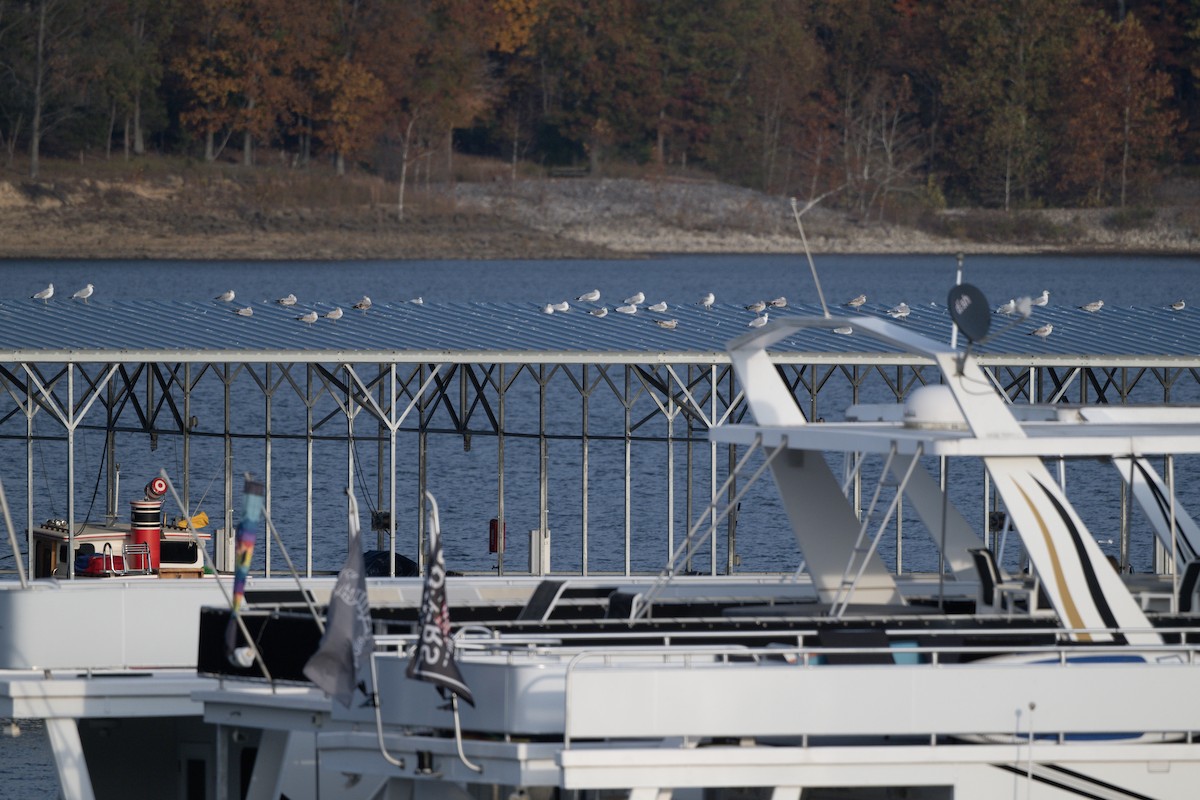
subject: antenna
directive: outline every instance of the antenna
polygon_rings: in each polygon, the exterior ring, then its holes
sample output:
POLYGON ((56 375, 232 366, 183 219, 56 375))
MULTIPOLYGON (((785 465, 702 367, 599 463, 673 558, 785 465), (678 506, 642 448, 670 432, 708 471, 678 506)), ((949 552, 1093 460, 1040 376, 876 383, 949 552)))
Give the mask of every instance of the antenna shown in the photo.
MULTIPOLYGON (((962 285, 964 255, 961 251, 956 255, 957 261, 957 269, 956 273, 955 286, 962 285)), ((957 345, 958 327, 956 323, 952 323, 951 339, 950 344, 952 349, 956 349, 957 345)))
MULTIPOLYGON (((831 317, 822 290, 815 265, 807 241, 800 217, 803 212, 798 209, 796 200, 793 196, 791 200, 791 206, 801 239, 820 302, 826 319, 831 317)), ((804 212, 813 207, 820 198, 805 205, 804 212)))

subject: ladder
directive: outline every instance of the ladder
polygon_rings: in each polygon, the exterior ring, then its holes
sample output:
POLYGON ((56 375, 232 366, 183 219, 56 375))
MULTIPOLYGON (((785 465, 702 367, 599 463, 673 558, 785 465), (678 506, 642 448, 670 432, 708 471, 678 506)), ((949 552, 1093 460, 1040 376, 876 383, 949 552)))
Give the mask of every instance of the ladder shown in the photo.
MULTIPOLYGON (((897 482, 892 475, 891 467, 897 453, 897 447, 894 441, 889 450, 882 472, 874 490, 871 501, 862 519, 856 540, 830 610, 830 616, 840 619, 844 615, 854 591, 862 577, 871 558, 875 553, 882 535, 903 498, 904 491, 923 452, 923 446, 919 444, 902 479, 897 482), (871 527, 878 507, 882 490, 885 486, 895 487, 896 491, 881 519, 873 536, 868 539, 868 531, 871 527)), ((863 459, 859 458, 853 473, 858 475, 863 459)))

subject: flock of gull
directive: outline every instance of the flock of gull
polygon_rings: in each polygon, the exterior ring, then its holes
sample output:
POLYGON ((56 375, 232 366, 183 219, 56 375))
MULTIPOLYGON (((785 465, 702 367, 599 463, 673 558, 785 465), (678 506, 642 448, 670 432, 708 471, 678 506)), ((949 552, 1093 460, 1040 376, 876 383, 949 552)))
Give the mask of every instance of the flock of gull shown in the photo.
MULTIPOLYGON (((669 310, 669 305, 664 301, 645 305, 646 295, 639 291, 611 309, 616 313, 626 315, 635 315, 641 309, 658 314, 666 314, 669 310)), ((768 320, 767 308, 784 308, 788 305, 786 298, 781 296, 769 301, 758 301, 746 306, 746 310, 753 312, 756 316, 748 323, 748 327, 762 327, 768 320)), ((572 309, 569 301, 564 300, 554 303, 547 303, 541 308, 544 314, 566 313, 572 309)), ((589 303, 598 303, 602 295, 597 288, 577 296, 576 302, 589 303)), ((711 310, 715 302, 715 295, 709 291, 695 303, 706 310, 711 310)), ((674 331, 678 326, 679 320, 675 318, 661 318, 654 321, 661 328, 674 331)), ((595 308, 589 309, 587 313, 598 318, 605 318, 610 311, 606 304, 595 308)))
MULTIPOLYGON (((1033 307, 1048 306, 1050 291, 1044 290, 1037 298, 1012 299, 994 309, 995 314, 1028 319, 1033 307)), ((671 309, 665 301, 645 305, 646 296, 640 290, 612 309, 616 314, 635 315, 640 309, 664 316, 671 309)), ((760 328, 767 324, 770 310, 787 308, 787 299, 781 296, 769 301, 759 300, 743 307, 755 315, 746 325, 751 328, 760 328)), ((310 310, 296 316, 296 320, 311 325, 323 318, 333 321, 343 318, 343 307, 336 306, 323 314, 310 310)), ((910 315, 911 309, 906 302, 901 302, 884 312, 893 319, 904 320, 910 315)), ((541 309, 546 315, 571 311, 571 304, 564 300, 556 303, 546 303, 541 309)), ((597 288, 577 296, 576 303, 600 303, 601 293, 597 288)), ((51 284, 32 295, 31 299, 48 303, 55 293, 55 285, 51 284)), ((71 299, 86 302, 94 293, 94 285, 89 283, 71 295, 71 299)), ((1047 322, 1028 333, 1044 340, 1053 333, 1054 325, 1047 322)), ((679 326, 679 320, 670 316, 653 320, 661 329, 674 330, 679 326)), ((298 304, 297 295, 290 293, 274 301, 281 307, 292 308, 298 304)), ((866 294, 860 294, 843 304, 851 309, 860 310, 867 302, 866 294)), ((1096 300, 1077 307, 1088 313, 1098 313, 1105 305, 1103 300, 1096 300)), ((696 304, 707 310, 712 310, 716 297, 710 292, 700 297, 696 304)), ((350 307, 364 313, 373 306, 370 297, 365 295, 350 307)), ((231 289, 213 297, 217 302, 233 304, 237 293, 231 289)), ((609 306, 601 305, 587 311, 592 317, 603 318, 609 314, 609 306)), ((239 306, 232 311, 239 316, 250 317, 254 314, 253 306, 239 306)), ((1181 298, 1165 307, 1176 312, 1184 310, 1186 302, 1181 298)), ((847 335, 853 332, 850 326, 835 328, 834 333, 847 335)), ((424 303, 422 296, 409 300, 411 304, 420 305, 424 303)))
MULTIPOLYGON (((295 319, 308 325, 315 324, 321 317, 335 322, 344 316, 344 308, 337 306, 321 315, 313 309, 295 317, 295 319)), ((290 309, 298 304, 298 300, 294 292, 279 298, 275 302, 279 305, 290 309)), ((369 296, 363 295, 359 301, 353 304, 351 308, 364 313, 372 307, 373 303, 369 296)), ((236 298, 235 290, 230 289, 214 297, 216 301, 226 303, 233 303, 236 298)), ((240 316, 247 317, 253 316, 253 306, 244 306, 235 308, 234 313, 240 316)), ((419 297, 409 301, 415 304, 423 304, 423 299, 419 297)))

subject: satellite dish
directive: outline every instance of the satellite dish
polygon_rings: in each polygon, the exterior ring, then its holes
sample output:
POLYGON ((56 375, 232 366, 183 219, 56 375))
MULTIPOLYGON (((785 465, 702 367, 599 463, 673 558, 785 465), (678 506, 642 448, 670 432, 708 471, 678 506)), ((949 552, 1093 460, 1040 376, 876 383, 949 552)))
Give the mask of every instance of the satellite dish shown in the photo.
POLYGON ((982 341, 988 333, 991 322, 991 315, 986 298, 980 289, 970 284, 963 283, 955 286, 950 290, 947 301, 950 314, 954 322, 970 343, 975 343, 982 341))

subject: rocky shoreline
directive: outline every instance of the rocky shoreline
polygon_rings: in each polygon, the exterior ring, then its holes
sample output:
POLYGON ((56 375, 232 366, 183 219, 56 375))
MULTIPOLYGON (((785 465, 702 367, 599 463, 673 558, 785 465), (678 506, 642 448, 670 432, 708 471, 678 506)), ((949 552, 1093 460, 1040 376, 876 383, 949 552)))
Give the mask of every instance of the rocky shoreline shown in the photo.
MULTIPOLYGON (((411 192, 403 221, 394 206, 380 201, 329 206, 279 202, 267 192, 252 192, 228 181, 200 189, 176 176, 154 180, 101 181, 86 179, 37 184, 0 180, 0 258, 207 259, 488 259, 640 257, 657 253, 803 253, 789 200, 710 181, 569 178, 465 183, 411 192)), ((1079 252, 1189 254, 1200 252, 1200 208, 1160 207, 1134 225, 1114 225, 1112 209, 1023 212, 1024 231, 998 212, 940 212, 937 234, 921 227, 858 221, 818 206, 802 216, 806 236, 813 253, 1010 253, 1079 252)))

